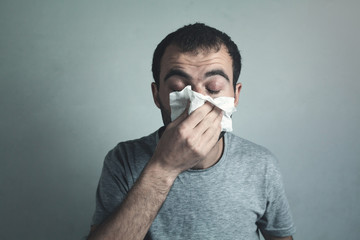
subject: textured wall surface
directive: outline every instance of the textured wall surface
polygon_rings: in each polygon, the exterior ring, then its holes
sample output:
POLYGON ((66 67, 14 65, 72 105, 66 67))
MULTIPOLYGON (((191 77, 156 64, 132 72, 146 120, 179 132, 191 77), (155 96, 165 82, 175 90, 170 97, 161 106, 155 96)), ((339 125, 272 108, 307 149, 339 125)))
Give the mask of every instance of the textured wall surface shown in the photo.
POLYGON ((234 133, 267 147, 278 157, 297 228, 296 239, 357 239, 360 233, 360 187, 360 127, 360 80, 359 49, 360 35, 358 11, 360 5, 358 1, 223 1, 110 1, 89 1, 1 0, 0 6, 0 239, 82 239, 88 232, 95 201, 95 192, 104 156, 117 142, 149 134, 162 125, 160 113, 153 103, 150 90, 152 53, 158 43, 165 35, 183 25, 197 21, 204 22, 228 33, 238 45, 243 56, 243 69, 240 80, 243 84, 239 107, 234 117, 234 133))

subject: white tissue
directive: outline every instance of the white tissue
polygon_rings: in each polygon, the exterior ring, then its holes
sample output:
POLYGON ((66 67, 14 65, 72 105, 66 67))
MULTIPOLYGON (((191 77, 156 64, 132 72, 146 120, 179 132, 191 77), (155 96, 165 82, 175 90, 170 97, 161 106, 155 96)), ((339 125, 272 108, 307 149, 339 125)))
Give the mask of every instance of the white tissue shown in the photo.
POLYGON ((222 131, 226 131, 231 132, 232 130, 232 121, 231 117, 232 113, 236 111, 234 104, 234 97, 219 97, 214 99, 209 96, 205 96, 201 94, 191 90, 191 85, 187 85, 182 91, 170 93, 169 98, 170 102, 171 114, 171 119, 172 121, 182 114, 186 108, 189 101, 191 102, 189 107, 188 114, 192 112, 203 105, 207 101, 211 103, 219 108, 223 111, 223 117, 221 123, 222 131))

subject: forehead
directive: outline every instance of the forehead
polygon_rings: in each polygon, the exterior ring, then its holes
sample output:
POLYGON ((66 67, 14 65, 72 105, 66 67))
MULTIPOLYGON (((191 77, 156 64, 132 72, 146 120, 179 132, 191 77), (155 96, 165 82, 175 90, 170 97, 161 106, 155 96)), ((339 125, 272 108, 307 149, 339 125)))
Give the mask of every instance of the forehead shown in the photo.
POLYGON ((160 66, 160 79, 163 79, 164 76, 169 70, 178 68, 187 71, 192 71, 208 69, 214 68, 215 69, 221 69, 224 71, 232 78, 232 60, 228 52, 226 47, 222 45, 218 51, 212 50, 207 51, 201 49, 195 52, 183 52, 177 47, 173 45, 169 45, 166 49, 164 54, 161 60, 160 66))

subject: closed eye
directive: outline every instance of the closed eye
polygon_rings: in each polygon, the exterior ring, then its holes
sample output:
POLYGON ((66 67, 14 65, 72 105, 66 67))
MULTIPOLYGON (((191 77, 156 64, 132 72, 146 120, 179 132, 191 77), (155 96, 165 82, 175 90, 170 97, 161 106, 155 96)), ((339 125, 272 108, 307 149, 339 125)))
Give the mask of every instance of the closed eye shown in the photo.
POLYGON ((214 95, 220 93, 220 90, 215 90, 207 89, 207 90, 209 93, 210 94, 214 95))

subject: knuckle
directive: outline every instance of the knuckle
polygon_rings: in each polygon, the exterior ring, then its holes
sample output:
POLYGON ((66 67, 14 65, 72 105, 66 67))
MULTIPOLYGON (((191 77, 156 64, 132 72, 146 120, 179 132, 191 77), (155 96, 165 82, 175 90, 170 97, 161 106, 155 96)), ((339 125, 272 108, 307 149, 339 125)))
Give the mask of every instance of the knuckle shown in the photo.
POLYGON ((176 133, 179 137, 183 139, 186 138, 188 130, 187 132, 187 130, 186 126, 182 124, 180 124, 176 130, 176 133))
POLYGON ((192 136, 188 136, 185 140, 186 147, 190 148, 192 151, 196 151, 196 148, 194 142, 194 137, 192 136))

